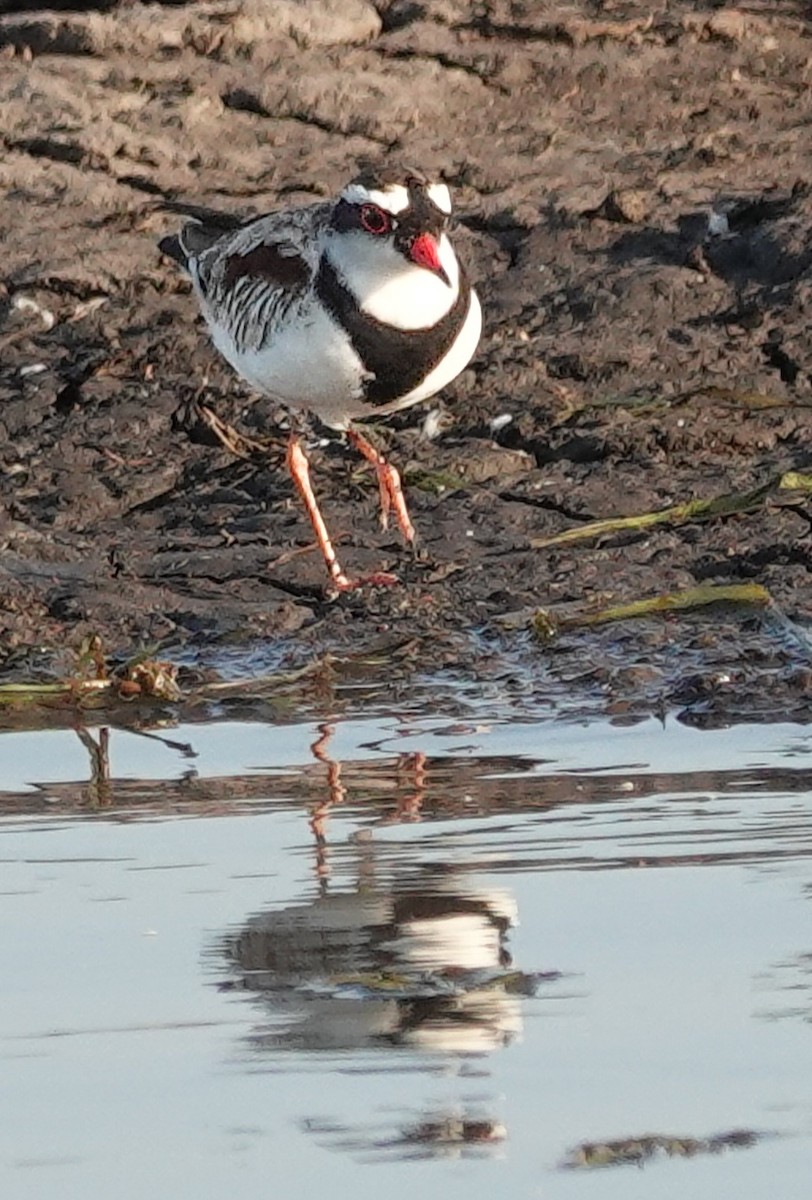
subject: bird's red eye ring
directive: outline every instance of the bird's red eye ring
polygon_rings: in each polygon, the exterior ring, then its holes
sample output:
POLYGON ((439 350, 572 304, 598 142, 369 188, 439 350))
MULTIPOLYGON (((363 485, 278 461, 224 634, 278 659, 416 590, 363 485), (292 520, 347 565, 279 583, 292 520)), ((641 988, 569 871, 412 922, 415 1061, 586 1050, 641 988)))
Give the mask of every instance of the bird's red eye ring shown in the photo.
POLYGON ((360 206, 360 220, 363 230, 375 235, 382 235, 388 233, 391 228, 391 219, 385 211, 376 205, 367 203, 360 206))

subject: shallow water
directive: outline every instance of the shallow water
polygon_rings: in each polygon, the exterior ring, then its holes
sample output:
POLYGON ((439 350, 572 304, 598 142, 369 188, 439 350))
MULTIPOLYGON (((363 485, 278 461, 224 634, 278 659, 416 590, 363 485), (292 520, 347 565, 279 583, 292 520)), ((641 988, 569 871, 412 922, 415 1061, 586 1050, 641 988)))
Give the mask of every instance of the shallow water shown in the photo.
POLYGON ((795 725, 746 726, 711 732, 649 721, 630 726, 509 717, 482 704, 449 718, 372 710, 327 723, 225 723, 133 731, 90 729, 0 735, 0 1050, 5 1101, 0 1133, 0 1187, 8 1197, 213 1197, 238 1187, 287 1196, 466 1196, 673 1196, 806 1197, 812 1152, 812 733, 795 725), (661 1154, 645 1165, 579 1170, 562 1166, 579 1143, 654 1135, 703 1139, 741 1128, 759 1135, 752 1146, 680 1159, 661 1154))

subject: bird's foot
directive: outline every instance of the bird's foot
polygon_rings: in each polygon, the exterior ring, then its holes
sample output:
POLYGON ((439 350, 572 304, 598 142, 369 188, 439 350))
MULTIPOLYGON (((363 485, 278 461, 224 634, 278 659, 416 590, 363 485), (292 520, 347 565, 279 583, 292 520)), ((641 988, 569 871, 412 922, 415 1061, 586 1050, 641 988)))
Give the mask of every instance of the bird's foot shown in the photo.
POLYGON ((408 512, 402 489, 400 473, 364 436, 351 427, 347 432, 347 438, 351 443, 373 467, 376 473, 380 493, 381 515, 381 523, 384 529, 388 528, 389 513, 393 511, 404 539, 412 545, 415 541, 416 533, 408 512))
POLYGON ((384 460, 375 465, 381 500, 381 521, 383 528, 387 529, 390 509, 394 511, 398 525, 405 540, 411 544, 415 542, 416 532, 407 509, 402 490, 400 472, 391 464, 384 460))

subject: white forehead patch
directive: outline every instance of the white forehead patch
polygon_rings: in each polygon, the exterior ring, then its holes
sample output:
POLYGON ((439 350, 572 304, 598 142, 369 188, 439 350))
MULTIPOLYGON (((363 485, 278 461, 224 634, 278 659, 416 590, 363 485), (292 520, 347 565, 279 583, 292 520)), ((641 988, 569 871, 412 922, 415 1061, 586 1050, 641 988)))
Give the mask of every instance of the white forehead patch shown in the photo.
POLYGON ((343 190, 343 198, 352 203, 372 203, 395 216, 409 207, 409 195, 407 189, 401 185, 393 185, 383 189, 369 189, 358 183, 353 183, 343 190))
MULTIPOLYGON (((344 199, 354 204, 372 203, 393 215, 397 215, 407 209, 410 203, 409 193, 405 185, 393 184, 384 188, 369 189, 359 183, 352 183, 345 188, 342 194, 344 199)), ((447 185, 443 183, 433 183, 426 186, 426 193, 430 201, 444 214, 450 215, 452 208, 451 194, 447 185)))
POLYGON ((448 186, 442 183, 432 183, 427 188, 427 193, 429 198, 437 208, 446 214, 450 214, 452 210, 452 205, 450 193, 448 186))

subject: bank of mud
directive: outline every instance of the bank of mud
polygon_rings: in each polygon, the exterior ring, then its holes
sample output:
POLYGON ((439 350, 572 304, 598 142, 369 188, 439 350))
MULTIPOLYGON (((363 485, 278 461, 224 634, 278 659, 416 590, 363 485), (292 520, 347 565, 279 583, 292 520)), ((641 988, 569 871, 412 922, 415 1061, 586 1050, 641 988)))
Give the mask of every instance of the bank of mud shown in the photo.
POLYGON ((719 693, 737 714, 804 716, 809 696, 805 626, 811 608, 809 500, 803 491, 777 490, 748 513, 539 549, 534 543, 593 519, 653 511, 688 500, 749 492, 790 473, 812 470, 810 100, 808 7, 803 4, 551 3, 326 4, 296 0, 274 6, 239 2, 50 12, 5 3, 0 21, 2 140, 0 167, 0 653, 6 676, 24 676, 45 650, 76 648, 91 631, 121 657, 150 642, 177 654, 262 643, 282 668, 330 651, 350 656, 397 645, 403 666, 490 671, 549 673, 621 708, 674 704, 693 679, 700 711, 713 710, 719 693), (395 156, 441 174, 454 188, 460 224, 456 237, 484 300, 485 336, 472 366, 440 399, 372 431, 403 471, 422 550, 416 560, 376 524, 376 482, 340 444, 317 447, 313 476, 348 571, 394 570, 401 587, 334 598, 283 466, 284 413, 247 393, 209 347, 188 288, 155 244, 178 220, 160 205, 180 200, 248 213, 332 194, 363 160, 395 156), (781 616, 725 610, 576 635, 541 650, 502 618, 540 606, 563 612, 714 583, 760 582, 781 616), (212 416, 241 435, 230 450, 215 434, 212 416))

